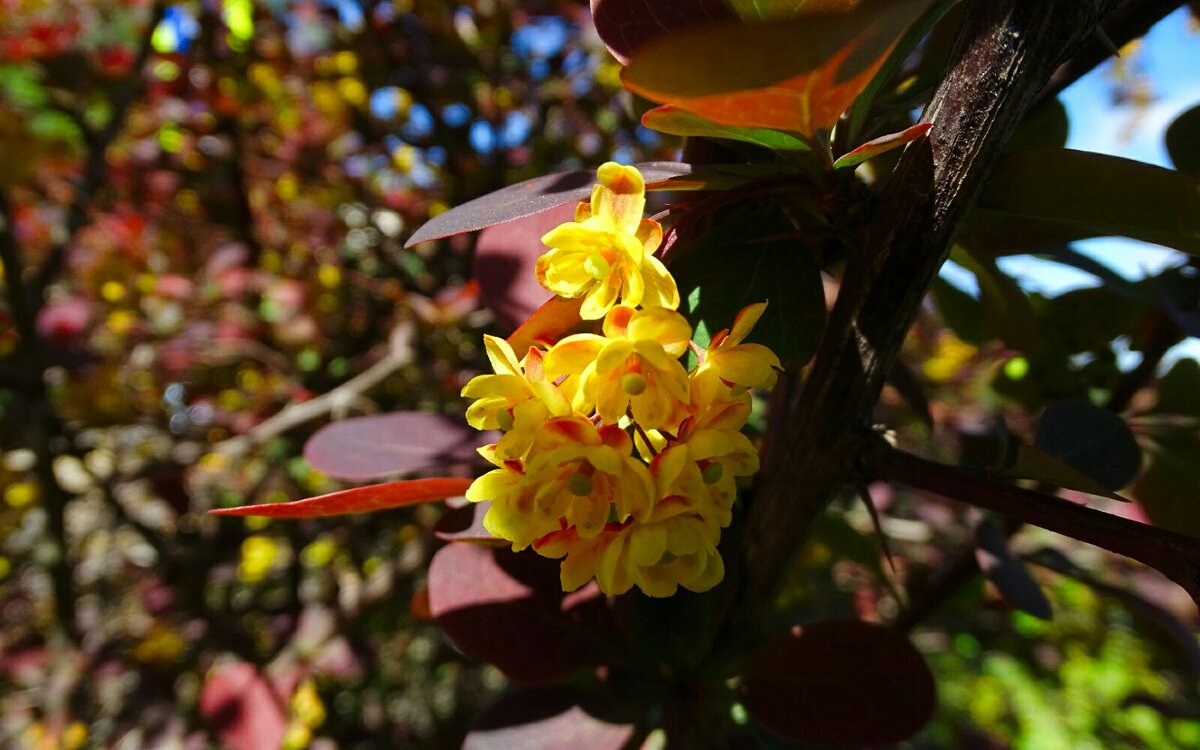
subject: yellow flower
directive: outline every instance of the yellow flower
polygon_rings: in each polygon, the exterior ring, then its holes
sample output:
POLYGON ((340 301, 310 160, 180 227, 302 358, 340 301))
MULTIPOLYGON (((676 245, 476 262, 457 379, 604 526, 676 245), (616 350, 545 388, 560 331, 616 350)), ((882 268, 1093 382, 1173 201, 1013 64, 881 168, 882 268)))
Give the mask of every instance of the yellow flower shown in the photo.
POLYGON ((601 591, 609 595, 619 595, 636 586, 649 596, 664 597, 673 595, 680 586, 695 592, 707 591, 721 581, 724 575, 723 561, 717 549, 720 533, 719 525, 694 511, 683 498, 671 497, 658 502, 649 518, 637 523, 610 523, 598 534, 590 539, 582 537, 573 527, 553 532, 535 542, 535 550, 544 556, 564 559, 560 571, 560 580, 564 591, 573 591, 595 577, 601 591))
POLYGON ((741 310, 735 318, 732 329, 719 332, 712 337, 703 361, 699 369, 703 371, 711 370, 716 372, 722 380, 739 386, 769 388, 775 384, 778 371, 783 369, 779 359, 768 347, 758 344, 742 343, 765 310, 768 303, 750 304, 741 310))
POLYGON ((679 294, 674 280, 661 262, 652 255, 662 241, 662 227, 656 222, 642 217, 645 204, 645 185, 642 175, 634 168, 608 161, 597 172, 599 184, 593 187, 590 203, 577 207, 575 221, 561 224, 540 239, 551 250, 538 258, 535 271, 540 284, 548 290, 565 298, 584 297, 580 314, 586 320, 601 319, 615 304, 675 307, 679 306, 679 294))
POLYGON ((678 358, 687 348, 692 333, 689 325, 680 313, 661 307, 651 307, 636 311, 629 307, 617 306, 609 312, 603 323, 604 336, 578 334, 566 337, 547 352, 544 362, 545 373, 551 378, 580 374, 573 405, 576 410, 588 414, 594 405, 596 412, 605 423, 616 424, 630 411, 634 420, 646 428, 665 428, 673 426, 681 417, 683 406, 689 402, 688 376, 678 358))
MULTIPOLYGON (((505 340, 492 336, 484 335, 485 347, 495 373, 475 376, 464 387, 460 395, 476 399, 467 409, 466 416, 469 424, 479 430, 502 429, 507 432, 499 441, 497 451, 502 458, 511 459, 522 458, 532 441, 534 429, 552 416, 566 416, 571 414, 570 401, 561 389, 544 379, 541 350, 531 348, 523 363, 518 363, 514 351, 505 340)), ((562 384, 568 388, 574 388, 574 381, 562 384)))
POLYGON ((494 535, 512 542, 514 551, 523 549, 545 534, 566 527, 574 528, 582 538, 596 537, 613 515, 619 521, 648 517, 653 501, 653 481, 646 466, 632 456, 632 442, 627 433, 613 425, 598 428, 588 420, 577 416, 549 419, 537 429, 525 463, 498 460, 493 452, 480 451, 500 467, 476 480, 466 492, 467 499, 473 501, 490 500, 492 504, 484 519, 484 526, 494 535))

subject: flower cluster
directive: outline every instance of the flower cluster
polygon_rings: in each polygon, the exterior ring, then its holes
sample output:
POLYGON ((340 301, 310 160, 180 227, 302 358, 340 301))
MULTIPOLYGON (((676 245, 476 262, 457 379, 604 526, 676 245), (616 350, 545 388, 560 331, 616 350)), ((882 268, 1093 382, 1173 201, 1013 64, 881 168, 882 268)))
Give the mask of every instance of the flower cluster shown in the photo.
POLYGON ((704 352, 691 342, 692 329, 680 312, 676 282, 653 254, 663 239, 659 223, 644 218, 644 179, 636 169, 609 162, 600 168, 590 202, 579 206, 574 221, 558 226, 541 239, 551 249, 537 261, 538 281, 558 295, 583 298, 581 318, 601 321, 600 332, 569 335, 554 344, 518 354, 502 338, 484 337, 494 373, 474 377, 462 391, 473 400, 466 413, 469 423, 480 430, 501 429, 504 436, 479 451, 496 468, 476 480, 467 492, 468 501, 491 501, 483 523, 490 533, 512 543, 514 551, 530 547, 546 557, 560 558, 563 590, 574 590, 593 579, 611 596, 637 587, 650 596, 670 596, 681 586, 694 592, 710 589, 724 577, 724 567, 717 546, 737 495, 735 480, 758 471, 757 449, 741 431, 751 410, 748 388, 773 386, 780 361, 766 346, 743 342, 767 304, 753 304, 740 311, 731 328, 715 335, 704 352), (680 360, 691 347, 699 362, 689 373, 680 360))

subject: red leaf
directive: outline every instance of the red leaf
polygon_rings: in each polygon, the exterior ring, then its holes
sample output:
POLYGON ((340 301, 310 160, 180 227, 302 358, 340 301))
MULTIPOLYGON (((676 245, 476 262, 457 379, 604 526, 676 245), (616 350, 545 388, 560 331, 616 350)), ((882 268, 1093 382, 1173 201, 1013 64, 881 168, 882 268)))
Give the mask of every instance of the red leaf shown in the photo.
POLYGON ((591 0, 591 10, 597 33, 610 52, 622 64, 628 64, 630 56, 642 45, 656 38, 700 23, 734 20, 726 5, 719 0, 671 0, 667 2, 647 2, 643 0, 591 0))
POLYGON ((549 249, 539 241, 544 234, 563 223, 573 220, 575 203, 569 203, 523 218, 488 227, 481 232, 476 245, 473 273, 480 286, 480 292, 484 302, 495 314, 500 324, 511 330, 528 318, 545 302, 551 294, 538 283, 535 273, 536 259, 549 249))
POLYGON ((916 734, 929 719, 936 705, 936 690, 932 676, 923 658, 904 635, 886 627, 853 620, 829 620, 806 625, 769 644, 748 666, 743 679, 743 704, 750 715, 775 732, 807 744, 842 746, 870 746, 896 743, 916 734))
POLYGON ((834 163, 835 168, 854 166, 878 155, 902 146, 927 134, 933 126, 933 122, 923 122, 899 132, 885 135, 871 140, 838 158, 834 163))
POLYGON ((865 88, 907 26, 923 8, 925 0, 896 0, 858 5, 847 12, 815 14, 767 24, 722 23, 696 27, 658 39, 640 48, 622 74, 624 86, 656 103, 676 105, 719 124, 794 131, 811 138, 817 130, 830 130, 843 112, 865 88))
POLYGON ((209 514, 229 516, 252 516, 282 518, 304 518, 366 512, 410 505, 462 495, 472 483, 472 479, 448 478, 430 478, 393 482, 351 489, 293 502, 262 504, 210 510, 209 514))
POLYGON ((252 664, 245 662, 235 662, 214 666, 205 682, 199 700, 199 712, 215 729, 222 746, 231 750, 258 750, 280 747, 286 730, 287 720, 282 699, 268 681, 260 675, 252 664))
POLYGON ((596 645, 614 641, 612 619, 598 590, 594 586, 566 595, 561 591, 557 561, 543 558, 530 551, 518 553, 483 545, 452 543, 437 552, 429 565, 428 579, 430 611, 443 629, 461 650, 494 665, 519 684, 545 684, 603 660, 596 645))
MULTIPOLYGON (((588 197, 596 180, 595 170, 581 170, 543 176, 509 186, 467 202, 437 215, 417 230, 406 243, 406 248, 427 241, 477 230, 534 214, 588 197)), ((648 188, 660 185, 676 177, 703 174, 704 170, 688 164, 673 162, 648 162, 635 165, 642 173, 648 188)))
POLYGON ((619 750, 627 745, 635 730, 632 724, 610 722, 600 718, 609 712, 597 706, 594 697, 569 688, 555 687, 539 689, 520 689, 502 696, 479 717, 463 744, 463 750, 558 750, 562 748, 586 748, 590 750, 619 750))
POLYGON ((367 416, 333 422, 317 431, 304 445, 304 457, 312 467, 332 477, 352 481, 363 481, 390 475, 407 473, 432 467, 471 462, 477 459, 476 446, 487 443, 486 436, 471 428, 460 419, 424 412, 395 412, 387 414, 367 416))
POLYGON ((569 299, 555 296, 548 300, 508 338, 508 342, 519 356, 523 356, 530 346, 541 343, 552 343, 557 341, 582 322, 580 311, 584 297, 569 299))

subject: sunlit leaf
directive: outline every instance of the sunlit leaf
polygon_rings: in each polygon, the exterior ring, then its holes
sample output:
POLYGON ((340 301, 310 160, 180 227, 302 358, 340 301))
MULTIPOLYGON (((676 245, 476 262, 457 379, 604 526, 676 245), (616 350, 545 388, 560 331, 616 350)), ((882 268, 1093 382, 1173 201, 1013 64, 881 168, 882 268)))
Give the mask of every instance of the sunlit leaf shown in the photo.
POLYGON ((1039 619, 1048 620, 1053 616, 1051 605, 1023 562, 1014 557, 1008 548, 1006 536, 997 522, 990 518, 985 518, 976 529, 975 538, 976 548, 975 557, 981 571, 1011 605, 1039 619))
POLYGON ((849 12, 814 15, 770 24, 715 24, 691 29, 653 41, 638 51, 622 73, 622 81, 632 91, 658 103, 675 105, 720 124, 794 131, 811 138, 818 130, 829 130, 870 80, 904 29, 924 7, 924 0, 898 0, 886 3, 865 3, 849 12))
POLYGON ((474 461, 478 458, 474 448, 488 442, 487 437, 466 425, 464 419, 423 412, 396 412, 387 414, 360 417, 334 422, 321 428, 304 445, 304 457, 313 468, 335 478, 353 481, 362 481, 429 468, 474 461))
POLYGON ((843 168, 855 166, 875 156, 903 146, 927 134, 933 126, 933 122, 923 122, 908 128, 900 132, 888 134, 874 139, 839 157, 834 163, 834 168, 843 168))
POLYGON ((1165 134, 1166 148, 1173 164, 1178 171, 1200 178, 1200 106, 1196 106, 1179 115, 1168 127, 1165 134))
POLYGON ((209 514, 229 516, 251 516, 281 518, 305 518, 367 512, 411 505, 463 495, 471 483, 472 479, 448 478, 429 478, 394 482, 350 489, 303 500, 280 503, 271 503, 210 510, 209 514))
POLYGON ((608 640, 611 618, 598 589, 592 586, 572 594, 563 594, 559 578, 559 563, 528 551, 518 554, 509 550, 476 544, 452 543, 436 552, 429 566, 429 603, 434 618, 462 651, 493 664, 513 680, 524 685, 549 683, 584 667, 600 663, 602 655, 598 648, 608 640))
POLYGON ((1053 404, 1045 410, 1038 425, 1035 443, 1036 447, 1056 457, 1110 490, 1119 489, 1133 481, 1141 462, 1141 454, 1134 437, 1125 421, 1118 415, 1079 399, 1069 399, 1053 404))
POLYGON ((538 283, 535 273, 536 259, 549 249, 540 242, 541 237, 556 226, 574 219, 574 204, 566 204, 526 217, 488 227, 482 230, 476 244, 473 269, 473 275, 479 283, 481 297, 496 316, 500 325, 510 330, 515 329, 541 306, 551 294, 538 283))
POLYGON ((591 0, 590 5, 596 32, 614 57, 623 64, 628 64, 629 56, 649 41, 694 25, 732 19, 729 9, 721 0, 676 0, 649 2, 642 0, 591 0))
POLYGON ((694 137, 725 138, 749 143, 780 151, 808 151, 811 147, 798 137, 777 130, 737 127, 715 123, 687 110, 669 105, 664 105, 644 113, 642 120, 643 125, 657 131, 677 136, 694 137))
POLYGON ((525 353, 531 346, 556 342, 581 323, 580 311, 584 297, 571 299, 553 296, 540 307, 507 339, 515 352, 525 353))
POLYGON ((619 750, 626 747, 636 728, 631 724, 608 719, 605 707, 593 696, 568 687, 556 686, 543 688, 519 688, 501 697, 476 720, 463 745, 463 750, 560 750, 564 748, 583 748, 599 750, 619 750))
POLYGON ((794 628, 792 633, 771 643, 751 661, 744 673, 742 701, 749 715, 780 735, 806 743, 825 746, 870 746, 897 743, 918 732, 931 716, 936 705, 936 687, 924 659, 904 635, 890 628, 854 620, 827 620, 794 628))
MULTIPOLYGON (((1200 179, 1160 167, 1113 156, 1063 149, 1018 151, 1003 158, 987 184, 979 200, 977 209, 1002 215, 992 229, 1004 232, 1004 219, 1017 235, 1041 228, 1060 234, 1047 241, 1075 239, 1090 236, 1124 236, 1200 255, 1200 179)), ((1029 247, 1029 240, 1019 240, 1029 247)))
POLYGON ((681 310, 696 329, 694 340, 704 346, 716 332, 729 327, 738 311, 747 304, 768 301, 768 307, 748 340, 771 347, 785 365, 802 365, 812 356, 821 335, 825 314, 824 291, 819 269, 809 249, 790 222, 774 207, 743 215, 725 218, 704 235, 683 247, 673 249, 669 266, 677 281, 682 299, 681 310))

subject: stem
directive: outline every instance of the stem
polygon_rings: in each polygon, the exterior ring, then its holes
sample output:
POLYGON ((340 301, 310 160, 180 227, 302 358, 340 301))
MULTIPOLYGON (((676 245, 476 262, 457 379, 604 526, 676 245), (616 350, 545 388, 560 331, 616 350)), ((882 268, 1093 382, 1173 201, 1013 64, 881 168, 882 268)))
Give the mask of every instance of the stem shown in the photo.
POLYGON ((899 450, 878 446, 863 456, 864 467, 879 478, 902 483, 949 499, 967 503, 1003 514, 1013 519, 1065 535, 1125 556, 1155 568, 1184 588, 1200 607, 1200 540, 1187 535, 1143 524, 1037 492, 999 483, 956 467, 936 463, 899 450))
POLYGON ((854 475, 857 456, 864 446, 862 435, 885 378, 932 280, 948 253, 956 227, 974 201, 1006 143, 1056 68, 1087 40, 1099 19, 1120 1, 1034 0, 970 0, 946 75, 921 119, 936 123, 929 136, 909 145, 884 190, 856 257, 852 257, 810 376, 788 425, 778 458, 749 511, 746 531, 747 613, 755 617, 768 602, 791 556, 836 491, 854 475))

